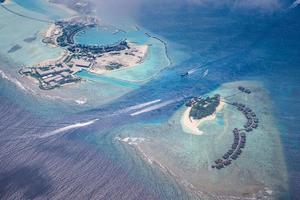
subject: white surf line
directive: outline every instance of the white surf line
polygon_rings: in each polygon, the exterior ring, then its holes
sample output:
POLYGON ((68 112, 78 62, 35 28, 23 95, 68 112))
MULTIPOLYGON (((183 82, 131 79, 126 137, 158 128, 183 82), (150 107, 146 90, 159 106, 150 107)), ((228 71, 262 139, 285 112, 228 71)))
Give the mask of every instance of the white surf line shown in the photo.
POLYGON ((65 132, 69 130, 75 129, 83 127, 88 126, 94 123, 100 119, 96 119, 86 122, 81 122, 67 126, 63 127, 47 133, 43 135, 37 136, 40 138, 45 138, 49 137, 65 132))
POLYGON ((132 116, 140 115, 140 114, 148 112, 159 109, 160 108, 164 107, 170 104, 178 101, 178 99, 176 100, 171 100, 163 102, 159 104, 154 105, 138 111, 130 114, 132 116))
POLYGON ((0 70, 0 78, 4 79, 8 81, 18 88, 24 91, 24 92, 31 93, 36 95, 36 92, 33 90, 27 87, 26 87, 19 81, 15 78, 11 77, 10 75, 5 73, 4 71, 0 70))

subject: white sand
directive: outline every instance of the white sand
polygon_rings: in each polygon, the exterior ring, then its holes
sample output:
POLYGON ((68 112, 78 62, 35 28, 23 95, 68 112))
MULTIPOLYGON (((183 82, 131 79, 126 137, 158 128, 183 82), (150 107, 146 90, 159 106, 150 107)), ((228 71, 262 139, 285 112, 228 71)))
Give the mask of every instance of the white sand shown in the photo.
POLYGON ((118 70, 122 70, 126 68, 133 67, 144 62, 145 58, 147 57, 148 49, 148 45, 139 45, 132 43, 128 43, 130 49, 127 49, 119 52, 119 54, 105 53, 100 57, 97 58, 96 63, 94 66, 89 69, 90 72, 98 74, 103 74, 111 72, 114 72, 118 70), (111 63, 118 63, 124 66, 119 69, 113 70, 107 70, 106 67, 111 63))
POLYGON ((53 32, 54 32, 56 28, 55 24, 51 24, 50 26, 46 31, 44 37, 49 38, 53 36, 53 32))
POLYGON ((191 118, 190 118, 189 114, 191 110, 191 107, 188 107, 185 111, 181 119, 181 125, 184 132, 195 135, 202 135, 203 133, 204 132, 198 129, 198 128, 203 122, 213 120, 216 118, 216 113, 220 112, 224 107, 225 103, 222 101, 220 101, 220 103, 217 107, 215 112, 213 114, 203 118, 199 120, 195 120, 191 118))

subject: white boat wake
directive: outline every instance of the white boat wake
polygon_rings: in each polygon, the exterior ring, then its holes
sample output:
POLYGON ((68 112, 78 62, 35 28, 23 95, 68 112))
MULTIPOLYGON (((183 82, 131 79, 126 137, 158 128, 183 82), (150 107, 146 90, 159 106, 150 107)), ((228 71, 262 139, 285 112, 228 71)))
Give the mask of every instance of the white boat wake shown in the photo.
POLYGON ((202 78, 206 77, 208 74, 209 70, 207 68, 203 74, 202 78))
POLYGON ((134 116, 149 112, 155 110, 159 109, 160 108, 164 107, 172 103, 174 103, 180 100, 178 99, 174 100, 171 100, 160 103, 146 108, 130 114, 132 116, 134 116))
POLYGON ((79 128, 91 125, 92 124, 99 120, 100 119, 96 119, 86 122, 82 122, 74 124, 61 128, 55 130, 47 133, 43 135, 37 136, 40 138, 46 138, 62 133, 70 130, 79 128))
POLYGON ((134 110, 140 109, 151 105, 154 104, 159 103, 157 102, 161 102, 161 99, 157 99, 157 100, 150 101, 145 103, 138 104, 133 106, 131 106, 121 111, 125 112, 128 112, 134 110))

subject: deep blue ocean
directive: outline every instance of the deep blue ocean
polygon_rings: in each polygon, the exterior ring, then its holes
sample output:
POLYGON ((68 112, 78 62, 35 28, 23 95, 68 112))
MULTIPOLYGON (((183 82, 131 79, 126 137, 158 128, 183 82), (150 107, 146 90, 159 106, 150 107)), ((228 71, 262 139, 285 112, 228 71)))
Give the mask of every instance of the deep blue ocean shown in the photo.
MULTIPOLYGON (((164 71, 159 77, 114 103, 112 107, 122 104, 129 104, 137 100, 141 102, 156 98, 169 99, 198 94, 203 94, 215 89, 223 83, 240 80, 257 80, 263 82, 271 97, 277 124, 280 132, 290 179, 289 183, 291 199, 297 199, 300 195, 299 191, 300 185, 300 127, 299 118, 300 108, 299 104, 300 88, 300 24, 297 20, 300 16, 300 8, 282 10, 278 12, 268 13, 234 10, 229 7, 225 8, 210 8, 182 3, 151 3, 143 6, 137 16, 141 25, 152 32, 167 39, 167 40, 181 44, 184 51, 191 55, 191 58, 169 70, 164 71), (204 70, 199 70, 188 78, 181 78, 179 75, 195 67, 200 67, 200 69, 209 69, 209 75, 205 80, 201 79, 204 70)), ((141 119, 159 118, 165 121, 179 104, 175 104, 157 113, 151 113, 141 119)))
POLYGON ((166 72, 162 75, 161 82, 154 81, 145 87, 147 91, 151 87, 153 92, 159 88, 159 92, 169 96, 173 93, 175 96, 190 90, 191 94, 213 89, 223 83, 238 80, 258 80, 263 82, 267 88, 273 101, 274 111, 281 135, 290 181, 290 193, 292 199, 298 199, 300 195, 299 191, 300 185, 300 124, 299 118, 300 108, 299 104, 300 90, 300 24, 298 20, 300 16, 300 7, 269 14, 247 11, 239 11, 228 8, 206 8, 183 4, 173 5, 159 6, 154 4, 143 6, 143 13, 139 16, 141 24, 150 30, 170 40, 184 45, 187 51, 191 54, 192 58, 184 62, 174 70, 166 72), (198 79, 196 74, 188 80, 176 81, 177 75, 186 70, 186 66, 200 66, 198 65, 208 66, 211 77, 203 83, 198 79), (167 87, 156 87, 159 85, 167 87))
MULTIPOLYGON (((74 131, 62 137, 59 143, 53 140, 34 144, 35 150, 30 143, 15 141, 10 144, 5 140, 1 140, 1 169, 16 179, 20 184, 16 186, 22 188, 27 184, 18 177, 22 173, 32 183, 31 187, 36 189, 28 190, 28 199, 37 197, 41 194, 52 194, 48 189, 52 185, 52 191, 64 191, 55 187, 56 182, 48 182, 47 172, 56 171, 56 176, 63 177, 62 183, 72 185, 76 190, 64 169, 76 165, 69 174, 85 175, 85 180, 78 180, 75 184, 94 184, 100 187, 86 189, 90 192, 99 189, 107 190, 106 199, 120 199, 124 197, 131 199, 179 199, 187 193, 178 186, 158 172, 152 174, 145 169, 141 170, 142 160, 134 167, 125 158, 132 159, 127 155, 119 155, 111 142, 110 129, 116 129, 122 125, 136 122, 165 121, 182 105, 184 101, 177 101, 161 109, 130 119, 125 115, 104 117, 119 109, 156 99, 169 100, 204 94, 215 89, 224 83, 240 80, 255 80, 263 82, 271 97, 277 124, 279 128, 289 175, 290 199, 298 199, 300 195, 300 124, 300 42, 299 38, 300 34, 300 7, 293 9, 284 9, 271 13, 263 13, 254 11, 236 10, 229 7, 206 7, 180 3, 162 2, 144 3, 134 17, 141 26, 166 40, 181 45, 177 47, 191 56, 179 64, 165 70, 157 77, 131 92, 107 105, 82 111, 76 110, 71 106, 41 102, 20 92, 10 92, 16 88, 0 79, 1 124, 0 129, 1 136, 9 139, 19 135, 32 134, 38 131, 43 131, 81 120, 87 120, 101 117, 100 121, 90 127, 74 131), (26 159, 39 159, 46 163, 29 170, 30 162, 23 167, 7 171, 5 164, 11 166, 19 164, 24 156, 22 152, 27 155, 26 159), (90 140, 86 135, 90 133, 99 132, 103 132, 101 147, 94 149, 85 143, 90 140), (188 77, 179 76, 195 67, 200 69, 188 77), (35 113, 25 107, 34 105, 42 111, 35 113), (97 168, 106 171, 103 175, 92 176, 97 173, 97 168), (205 79, 200 78, 207 68, 209 72, 205 79), (86 167, 90 172, 83 172, 79 167, 86 167), (66 161, 59 160, 68 156, 72 158, 66 161), (61 163, 64 165, 51 164, 50 161, 61 163), (15 159, 11 160, 9 155, 14 155, 15 159), (51 113, 51 117, 42 114, 51 113), (46 170, 39 169, 47 165, 46 170), (147 181, 143 178, 147 172, 147 181), (38 127, 33 130, 29 127, 38 127)), ((0 195, 11 182, 2 174, 0 186, 0 195)), ((170 58, 175 59, 176 55, 170 50, 170 58)), ((34 7, 35 11, 44 12, 38 7, 34 7)), ((66 193, 63 197, 70 198, 66 193)), ((172 44, 167 47, 172 49, 172 44)))

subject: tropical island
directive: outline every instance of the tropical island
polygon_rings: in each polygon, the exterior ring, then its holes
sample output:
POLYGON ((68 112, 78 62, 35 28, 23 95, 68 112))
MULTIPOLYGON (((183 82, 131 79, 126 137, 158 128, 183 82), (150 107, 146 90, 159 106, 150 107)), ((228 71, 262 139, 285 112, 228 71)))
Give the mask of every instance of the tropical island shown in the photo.
POLYGON ((224 106, 224 102, 221 101, 221 98, 219 94, 217 94, 212 97, 194 97, 189 100, 186 104, 187 109, 186 110, 183 115, 181 121, 182 127, 184 131, 195 135, 201 135, 204 133, 197 128, 205 121, 212 120, 216 117, 216 113, 222 110, 224 106))
POLYGON ((239 92, 228 96, 221 100, 221 95, 217 94, 212 97, 193 97, 188 101, 186 102, 185 106, 188 107, 184 113, 181 122, 182 127, 185 132, 190 133, 196 135, 201 135, 204 133, 198 129, 198 128, 202 122, 215 119, 217 111, 218 113, 223 107, 225 103, 229 105, 234 107, 243 114, 247 121, 242 128, 234 128, 232 132, 233 132, 233 142, 230 149, 223 154, 222 158, 216 159, 213 165, 210 166, 213 168, 220 169, 224 168, 229 165, 241 155, 242 151, 246 144, 246 134, 252 131, 258 127, 259 121, 255 112, 245 104, 237 102, 231 102, 225 99, 234 96, 241 93, 248 95, 252 93, 250 89, 242 86, 238 86, 239 92))
POLYGON ((97 45, 93 44, 89 45, 77 44, 74 40, 74 36, 81 32, 90 28, 100 27, 100 20, 93 17, 87 16, 85 17, 75 17, 65 20, 56 22, 49 27, 44 36, 43 42, 48 45, 57 48, 62 48, 66 51, 61 57, 55 60, 42 62, 32 67, 23 67, 19 72, 23 75, 29 76, 36 79, 39 83, 40 88, 46 90, 57 88, 67 83, 71 83, 80 81, 80 78, 76 76, 76 73, 82 70, 88 71, 92 73, 101 74, 107 73, 111 71, 123 68, 132 67, 142 63, 147 55, 148 47, 147 45, 140 45, 130 42, 125 39, 114 44, 108 45, 97 45))

